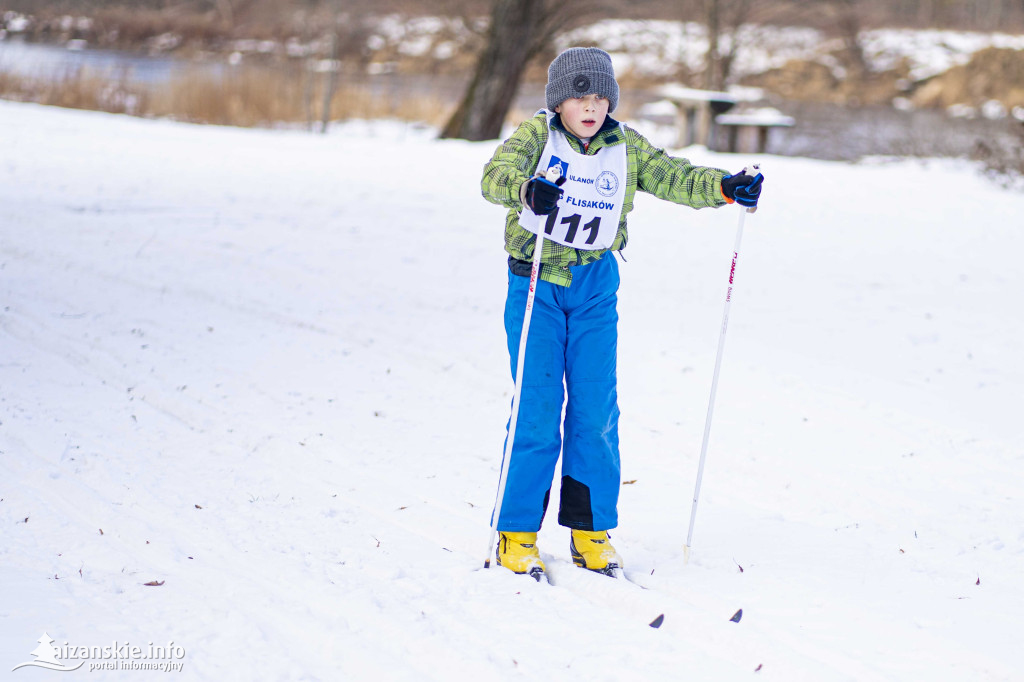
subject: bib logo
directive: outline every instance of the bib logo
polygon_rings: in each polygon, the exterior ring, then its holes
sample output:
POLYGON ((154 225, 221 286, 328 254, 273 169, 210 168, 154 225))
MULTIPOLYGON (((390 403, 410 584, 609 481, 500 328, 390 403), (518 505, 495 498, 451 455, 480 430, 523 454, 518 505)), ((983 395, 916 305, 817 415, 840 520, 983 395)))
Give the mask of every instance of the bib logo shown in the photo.
POLYGON ((607 197, 611 197, 617 193, 619 186, 619 181, 616 175, 610 171, 605 170, 596 178, 595 187, 597 192, 601 195, 607 197))
POLYGON ((568 170, 569 166, 568 162, 561 160, 559 157, 552 155, 548 163, 548 169, 555 167, 559 167, 561 171, 561 177, 568 177, 568 170))

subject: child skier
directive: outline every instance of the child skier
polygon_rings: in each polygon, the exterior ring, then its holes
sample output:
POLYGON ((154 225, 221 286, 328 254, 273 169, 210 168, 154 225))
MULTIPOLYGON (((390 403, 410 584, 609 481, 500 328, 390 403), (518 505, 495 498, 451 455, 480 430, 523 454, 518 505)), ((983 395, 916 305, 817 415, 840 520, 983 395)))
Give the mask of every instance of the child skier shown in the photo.
POLYGON ((539 579, 545 568, 535 542, 549 501, 554 470, 561 453, 562 467, 558 524, 570 528, 570 551, 575 565, 610 575, 622 564, 606 533, 617 526, 617 504, 620 482, 616 372, 618 266, 611 252, 623 249, 627 242, 626 220, 637 189, 691 208, 718 207, 735 201, 746 207, 757 205, 763 178, 692 165, 687 159, 670 157, 634 130, 609 117, 618 103, 619 90, 608 53, 596 48, 571 48, 558 55, 549 67, 545 109, 524 122, 497 150, 483 171, 482 192, 486 200, 509 208, 504 231, 509 270, 504 320, 514 379, 537 234, 544 231, 541 265, 527 342, 517 428, 509 462, 498 528, 497 563, 517 573, 528 573, 539 579), (563 424, 564 389, 568 394, 563 424))

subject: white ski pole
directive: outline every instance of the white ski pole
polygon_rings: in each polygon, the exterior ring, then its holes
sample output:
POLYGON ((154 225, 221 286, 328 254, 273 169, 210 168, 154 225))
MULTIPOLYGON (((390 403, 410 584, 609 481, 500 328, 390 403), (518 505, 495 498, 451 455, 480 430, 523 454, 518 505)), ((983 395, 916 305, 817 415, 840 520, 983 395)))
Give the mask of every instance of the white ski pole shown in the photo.
MULTIPOLYGON (((687 539, 684 548, 684 562, 688 562, 690 552, 698 502, 702 481, 710 433, 714 406, 732 298, 734 280, 746 214, 756 212, 756 206, 741 210, 739 218, 732 262, 729 277, 729 284, 727 292, 714 369, 710 396, 706 418, 697 476, 693 498, 687 539)), ((760 168, 756 163, 753 167, 755 172, 760 168)))
MULTIPOLYGON (((498 491, 490 527, 488 548, 483 568, 489 568, 502 506, 517 424, 521 397, 528 334, 539 277, 544 240, 543 232, 536 234, 530 280, 518 353, 514 392, 511 415, 498 486, 498 491)), ((557 174, 554 179, 547 177, 550 181, 558 178, 557 174)), ((553 172, 549 170, 549 176, 553 172)))

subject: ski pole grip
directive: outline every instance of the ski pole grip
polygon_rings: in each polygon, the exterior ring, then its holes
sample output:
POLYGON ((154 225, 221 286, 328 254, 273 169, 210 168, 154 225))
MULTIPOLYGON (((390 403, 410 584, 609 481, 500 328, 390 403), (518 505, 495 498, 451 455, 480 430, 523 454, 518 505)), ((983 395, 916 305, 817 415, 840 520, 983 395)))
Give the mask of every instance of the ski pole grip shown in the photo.
POLYGON ((545 181, 558 187, 561 187, 567 181, 566 177, 562 175, 561 167, 557 165, 553 165, 545 172, 537 171, 535 175, 537 178, 545 181))
MULTIPOLYGON (((760 163, 752 163, 750 167, 754 170, 754 175, 760 173, 760 163)), ((746 208, 746 213, 752 214, 756 212, 758 207, 756 205, 751 207, 746 208)), ((746 173, 748 167, 744 167, 741 173, 746 173)))

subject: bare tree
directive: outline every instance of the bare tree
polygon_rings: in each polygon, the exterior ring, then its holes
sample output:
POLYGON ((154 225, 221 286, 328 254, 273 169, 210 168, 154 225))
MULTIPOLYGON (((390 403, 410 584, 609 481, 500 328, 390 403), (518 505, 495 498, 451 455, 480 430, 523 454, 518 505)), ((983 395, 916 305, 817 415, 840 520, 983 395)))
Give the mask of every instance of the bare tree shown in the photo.
POLYGON ((705 57, 703 83, 703 87, 708 90, 722 90, 724 86, 724 75, 721 68, 719 50, 721 31, 721 0, 703 0, 703 15, 707 33, 708 48, 705 57))
MULTIPOLYGON (((560 0, 494 0, 486 43, 464 97, 441 133, 441 138, 458 138, 477 141, 493 139, 499 136, 505 118, 515 98, 523 73, 530 60, 549 44, 556 34, 574 24, 583 14, 583 3, 560 0)), ((594 19, 592 3, 587 3, 586 18, 594 19)))
POLYGON ((683 3, 683 18, 696 17, 706 28, 708 45, 705 57, 701 86, 707 89, 722 91, 729 84, 732 74, 732 68, 743 46, 741 30, 745 24, 783 22, 789 18, 806 12, 806 7, 821 3, 814 0, 794 0, 778 3, 763 3, 752 0, 688 0, 683 3))
POLYGON ((869 11, 862 2, 855 0, 827 0, 823 4, 826 11, 842 40, 847 64, 850 71, 848 77, 855 79, 862 79, 867 75, 869 68, 865 54, 861 35, 866 16, 869 11))

